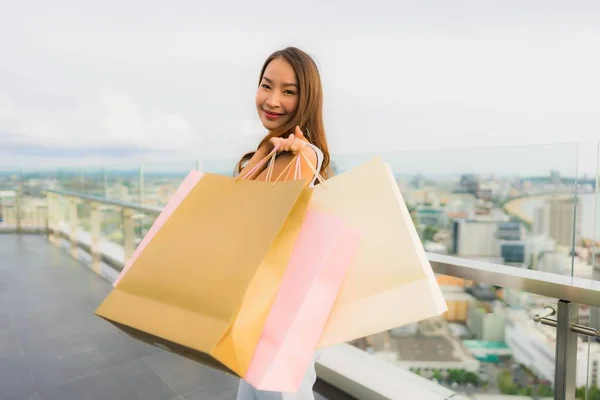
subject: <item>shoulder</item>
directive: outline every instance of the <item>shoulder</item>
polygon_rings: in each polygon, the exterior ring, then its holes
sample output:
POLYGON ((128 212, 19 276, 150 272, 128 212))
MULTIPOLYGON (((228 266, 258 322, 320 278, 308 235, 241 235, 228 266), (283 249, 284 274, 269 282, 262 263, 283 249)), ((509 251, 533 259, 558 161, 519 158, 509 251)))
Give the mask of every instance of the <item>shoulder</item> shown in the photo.
POLYGON ((307 142, 306 149, 304 150, 308 150, 307 153, 311 153, 311 156, 315 158, 311 161, 315 161, 315 165, 321 166, 319 165, 323 162, 324 156, 324 154, 321 149, 317 146, 311 143, 307 142))
POLYGON ((308 142, 305 145, 302 150, 302 154, 309 160, 316 166, 320 158, 322 158, 323 154, 321 150, 316 146, 308 142))

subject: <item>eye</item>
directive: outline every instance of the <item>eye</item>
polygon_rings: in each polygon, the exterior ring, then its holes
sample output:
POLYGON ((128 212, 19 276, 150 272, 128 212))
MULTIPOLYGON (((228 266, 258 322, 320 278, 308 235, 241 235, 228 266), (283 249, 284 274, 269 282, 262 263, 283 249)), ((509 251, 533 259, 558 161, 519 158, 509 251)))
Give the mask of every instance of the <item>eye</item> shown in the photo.
POLYGON ((285 90, 284 93, 287 94, 291 95, 295 95, 295 92, 291 90, 285 90))
POLYGON ((265 89, 270 89, 270 87, 266 84, 262 84, 261 87, 265 89))

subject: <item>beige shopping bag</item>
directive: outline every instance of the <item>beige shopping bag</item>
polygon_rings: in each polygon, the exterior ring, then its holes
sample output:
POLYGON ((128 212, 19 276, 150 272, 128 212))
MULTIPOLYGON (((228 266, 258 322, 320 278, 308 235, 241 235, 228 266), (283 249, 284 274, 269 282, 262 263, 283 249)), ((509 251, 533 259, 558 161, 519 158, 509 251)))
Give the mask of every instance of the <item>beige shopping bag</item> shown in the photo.
POLYGON ((327 180, 325 185, 316 185, 310 204, 311 209, 341 217, 347 225, 360 231, 360 242, 320 341, 319 348, 360 338, 407 324, 443 314, 447 307, 409 213, 390 168, 380 157, 374 159, 327 180))
POLYGON ((273 183, 241 180, 235 181, 228 177, 208 173, 203 175, 146 243, 118 284, 97 309, 95 313, 138 339, 220 369, 244 376, 249 366, 272 303, 276 295, 304 219, 312 192, 302 180, 273 183))

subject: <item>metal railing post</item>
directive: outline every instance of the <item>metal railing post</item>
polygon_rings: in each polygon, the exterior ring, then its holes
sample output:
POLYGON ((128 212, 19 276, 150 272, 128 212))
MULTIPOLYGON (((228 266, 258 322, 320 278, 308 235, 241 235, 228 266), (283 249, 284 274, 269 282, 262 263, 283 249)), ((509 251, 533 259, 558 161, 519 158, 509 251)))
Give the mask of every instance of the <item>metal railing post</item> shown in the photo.
POLYGON ((20 233, 22 229, 21 207, 22 195, 22 189, 20 185, 16 190, 15 201, 15 206, 14 208, 16 228, 17 233, 20 233))
POLYGON ((144 168, 142 163, 139 168, 139 199, 140 203, 139 204, 143 205, 144 203, 144 168))
POLYGON ((106 198, 108 197, 108 179, 106 167, 104 167, 103 170, 103 197, 106 198))
POLYGON ((555 369, 555 400, 574 400, 576 391, 576 373, 577 351, 577 333, 572 330, 573 325, 578 323, 578 304, 559 299, 557 308, 556 329, 556 346, 555 369))
POLYGON ((135 250, 135 230, 134 211, 130 209, 122 209, 123 231, 123 243, 125 262, 126 262, 135 250))
POLYGON ((92 260, 92 269, 97 272, 100 272, 101 256, 100 244, 101 230, 101 213, 99 204, 95 203, 91 203, 90 225, 91 233, 91 244, 90 249, 92 260))
POLYGON ((78 251, 79 247, 78 240, 79 221, 78 214, 78 200, 74 199, 70 199, 68 202, 68 208, 69 226, 70 230, 69 235, 70 248, 70 252, 73 258, 78 258, 78 251))

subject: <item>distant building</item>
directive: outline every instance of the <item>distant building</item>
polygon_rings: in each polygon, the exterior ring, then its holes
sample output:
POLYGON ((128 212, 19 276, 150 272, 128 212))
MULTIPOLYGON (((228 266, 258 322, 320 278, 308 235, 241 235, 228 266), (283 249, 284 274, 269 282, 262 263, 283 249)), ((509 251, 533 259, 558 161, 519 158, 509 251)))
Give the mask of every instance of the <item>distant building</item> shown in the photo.
POLYGON ((457 287, 464 288, 468 286, 471 286, 472 282, 473 281, 467 281, 461 278, 445 275, 438 274, 437 276, 436 274, 436 279, 439 285, 444 286, 453 286, 457 287))
POLYGON ((466 340, 463 340, 463 344, 477 360, 484 362, 498 362, 502 358, 512 356, 512 352, 509 346, 505 342, 501 341, 466 340))
MULTIPOLYGON (((549 381, 552 385, 554 382, 555 362, 556 328, 533 322, 531 315, 531 310, 513 310, 508 311, 505 335, 507 343, 512 351, 515 361, 525 366, 534 373, 537 377, 549 381)), ((598 387, 599 382, 598 369, 600 361, 600 343, 585 343, 579 336, 577 348, 576 386, 580 387, 588 385, 598 387)))
POLYGON ((544 235, 538 235, 536 236, 528 236, 526 240, 527 253, 529 258, 527 262, 529 263, 532 269, 537 269, 539 259, 544 253, 549 252, 554 252, 556 248, 556 244, 554 240, 544 235))
POLYGON ((534 214, 533 233, 538 234, 545 235, 555 240, 558 246, 572 247, 574 243, 579 243, 581 236, 581 200, 570 197, 554 197, 546 200, 545 204, 535 210, 534 214))
POLYGON ((448 219, 443 209, 438 207, 425 206, 419 205, 416 210, 416 215, 418 223, 423 225, 437 227, 442 227, 447 226, 448 219))
POLYGON ((505 316, 500 313, 489 309, 486 304, 475 303, 470 306, 468 311, 467 326, 478 340, 491 341, 504 341, 504 334, 506 322, 505 316))
POLYGON ((504 222, 498 223, 496 237, 501 240, 519 241, 524 239, 526 234, 525 228, 521 222, 510 221, 512 222, 504 222))
POLYGON ((497 229, 497 222, 493 221, 487 221, 483 222, 475 220, 458 220, 453 222, 453 253, 459 256, 465 257, 494 256, 499 256, 498 240, 495 236, 497 229))
POLYGON ((476 196, 478 198, 484 201, 489 201, 493 199, 494 197, 494 189, 488 185, 480 185, 477 191, 476 196))
POLYGON ((522 266, 526 266, 527 255, 526 252, 526 243, 522 241, 516 241, 512 242, 504 242, 500 244, 500 254, 503 259, 505 264, 522 266))
POLYGON ((501 263, 522 267, 526 265, 528 260, 527 245, 525 241, 526 231, 522 223, 508 221, 504 214, 469 219, 455 220, 452 225, 452 243, 451 252, 460 257, 484 259, 500 259, 501 263))
POLYGON ((455 193, 469 193, 477 196, 479 189, 479 177, 474 174, 466 174, 461 176, 459 186, 455 191, 455 193))
POLYGON ((477 300, 485 302, 489 302, 493 301, 497 299, 495 288, 493 286, 481 283, 475 283, 465 290, 469 293, 473 295, 477 300))
POLYGON ((463 289, 457 286, 440 286, 447 306, 447 310, 443 315, 444 319, 451 322, 460 322, 465 323, 468 318, 468 311, 470 306, 476 301, 475 297, 468 293, 463 289))

